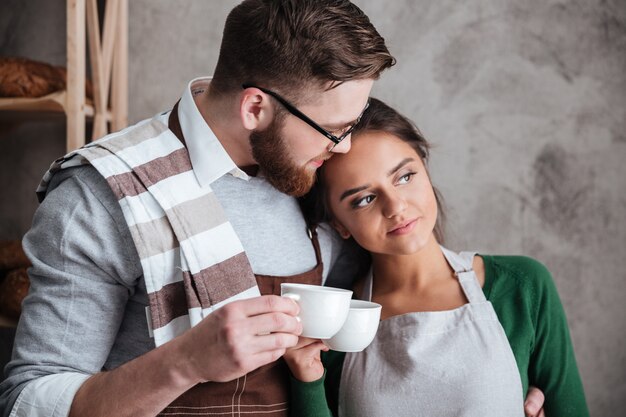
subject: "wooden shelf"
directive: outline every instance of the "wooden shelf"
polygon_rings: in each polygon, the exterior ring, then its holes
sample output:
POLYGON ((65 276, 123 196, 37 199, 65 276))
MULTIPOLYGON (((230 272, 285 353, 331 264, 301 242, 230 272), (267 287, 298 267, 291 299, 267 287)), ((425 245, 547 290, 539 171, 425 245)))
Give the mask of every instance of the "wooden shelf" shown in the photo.
MULTIPOLYGON (((65 113, 65 107, 67 92, 65 91, 59 91, 48 95, 37 98, 0 98, 0 111, 38 112, 54 112, 65 113)), ((90 100, 86 100, 84 107, 85 115, 93 118, 94 112, 93 102, 90 100)), ((110 112, 107 112, 107 117, 110 121, 110 112)))
POLYGON ((97 139, 105 135, 110 131, 117 131, 127 126, 128 118, 128 0, 106 0, 102 34, 100 28, 97 0, 66 0, 67 12, 67 89, 38 98, 0 98, 0 109, 10 121, 14 112, 24 112, 14 121, 24 122, 26 112, 33 112, 34 117, 39 113, 57 113, 65 115, 67 125, 66 148, 68 152, 84 145, 86 141, 85 129, 86 117, 91 118, 93 122, 92 139, 97 139), (86 53, 87 41, 89 45, 89 54, 94 96, 93 100, 87 100, 85 96, 86 63, 86 53))

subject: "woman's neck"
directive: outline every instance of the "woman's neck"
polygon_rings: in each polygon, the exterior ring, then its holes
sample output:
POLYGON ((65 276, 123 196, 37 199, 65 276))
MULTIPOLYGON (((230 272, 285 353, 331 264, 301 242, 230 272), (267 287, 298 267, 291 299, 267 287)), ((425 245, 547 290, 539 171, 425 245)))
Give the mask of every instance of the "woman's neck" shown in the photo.
POLYGON ((415 293, 419 292, 443 279, 447 280, 453 275, 453 271, 447 262, 436 239, 432 235, 426 246, 418 252, 408 255, 390 255, 372 254, 372 269, 374 278, 374 292, 379 295, 389 294, 398 291, 415 293))

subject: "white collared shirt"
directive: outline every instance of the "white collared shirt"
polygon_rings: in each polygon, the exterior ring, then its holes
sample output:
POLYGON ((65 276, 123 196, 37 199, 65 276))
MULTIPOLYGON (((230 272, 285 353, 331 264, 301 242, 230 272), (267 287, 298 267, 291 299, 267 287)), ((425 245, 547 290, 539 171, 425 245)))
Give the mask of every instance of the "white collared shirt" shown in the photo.
POLYGON ((198 180, 202 186, 209 185, 224 175, 228 173, 238 178, 248 180, 249 176, 235 164, 202 116, 194 100, 195 95, 203 93, 208 87, 212 77, 199 77, 190 81, 181 98, 178 108, 178 115, 182 131, 190 157, 193 169, 198 180))

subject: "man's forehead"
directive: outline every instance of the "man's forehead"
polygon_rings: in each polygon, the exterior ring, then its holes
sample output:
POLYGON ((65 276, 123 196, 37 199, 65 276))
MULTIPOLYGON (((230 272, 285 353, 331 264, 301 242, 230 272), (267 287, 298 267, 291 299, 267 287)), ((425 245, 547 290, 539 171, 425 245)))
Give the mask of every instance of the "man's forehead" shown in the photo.
POLYGON ((312 94, 311 100, 302 106, 302 110, 311 112, 310 117, 318 116, 318 123, 323 124, 328 127, 335 127, 340 128, 354 121, 361 113, 367 102, 373 84, 373 80, 368 79, 366 80, 355 80, 343 82, 331 89, 322 90, 318 90, 317 94, 312 94))

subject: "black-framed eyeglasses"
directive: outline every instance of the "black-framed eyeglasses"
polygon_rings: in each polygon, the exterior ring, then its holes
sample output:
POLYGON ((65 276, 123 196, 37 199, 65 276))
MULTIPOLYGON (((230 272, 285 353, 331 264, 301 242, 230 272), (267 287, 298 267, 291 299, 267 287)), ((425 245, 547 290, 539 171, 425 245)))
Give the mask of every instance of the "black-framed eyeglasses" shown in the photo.
POLYGON ((369 106, 369 98, 363 110, 352 125, 346 126, 343 130, 339 137, 335 135, 323 128, 299 110, 288 101, 275 92, 252 84, 243 84, 242 89, 253 88, 257 88, 263 92, 273 97, 288 111, 293 115, 306 123, 334 143, 334 145, 328 150, 331 150, 343 140, 351 134, 360 121, 363 115, 369 106))

